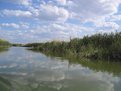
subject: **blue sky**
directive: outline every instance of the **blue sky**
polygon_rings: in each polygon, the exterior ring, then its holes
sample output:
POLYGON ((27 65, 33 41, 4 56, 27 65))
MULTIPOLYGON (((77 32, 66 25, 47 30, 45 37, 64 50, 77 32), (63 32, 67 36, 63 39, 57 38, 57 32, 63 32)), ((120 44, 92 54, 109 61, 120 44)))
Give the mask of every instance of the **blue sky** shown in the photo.
POLYGON ((5 39, 11 42, 18 43, 40 42, 43 42, 55 40, 60 40, 67 41, 71 38, 75 38, 76 37, 81 38, 85 35, 91 35, 97 33, 104 33, 104 32, 108 33, 118 31, 120 31, 121 19, 121 0, 0 0, 0 38, 5 39))

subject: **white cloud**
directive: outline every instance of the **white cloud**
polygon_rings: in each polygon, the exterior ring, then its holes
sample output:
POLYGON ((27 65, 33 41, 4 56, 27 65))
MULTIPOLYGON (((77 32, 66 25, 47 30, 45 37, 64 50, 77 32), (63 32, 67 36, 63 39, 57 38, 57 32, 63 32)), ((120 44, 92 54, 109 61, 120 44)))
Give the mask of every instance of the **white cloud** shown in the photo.
POLYGON ((32 15, 33 14, 29 11, 16 10, 10 10, 4 9, 6 10, 2 10, 3 15, 10 16, 23 17, 31 17, 32 15))
POLYGON ((121 15, 119 14, 117 15, 113 15, 108 17, 108 20, 111 21, 120 21, 121 19, 121 15))
POLYGON ((17 24, 15 23, 4 23, 0 24, 0 28, 1 27, 7 28, 6 27, 17 29, 29 29, 29 24, 27 23, 22 22, 18 23, 17 24))
POLYGON ((67 4, 67 0, 56 0, 56 2, 60 5, 66 5, 67 4))
POLYGON ((4 15, 9 16, 23 17, 27 17, 36 18, 43 21, 47 21, 48 22, 49 21, 62 22, 66 21, 69 17, 69 12, 65 9, 62 7, 55 6, 50 4, 41 4, 38 8, 30 6, 28 6, 28 10, 24 11, 26 10, 22 11, 24 10, 7 10, 9 9, 2 10, 1 14, 4 16, 4 15))
POLYGON ((121 16, 118 12, 118 6, 120 5, 121 1, 121 0, 45 0, 7 0, 1 0, 4 2, 10 2, 15 4, 19 4, 17 10, 14 6, 10 11, 8 7, 0 11, 0 18, 3 14, 2 18, 6 18, 13 20, 20 17, 20 18, 22 22, 18 21, 19 23, 14 22, 14 23, 0 23, 1 31, 3 27, 10 27, 15 28, 14 30, 16 31, 12 32, 8 32, 6 36, 9 36, 9 34, 14 37, 10 40, 19 41, 19 40, 15 40, 21 36, 26 36, 20 40, 31 42, 32 41, 40 41, 58 39, 67 40, 71 37, 83 37, 83 36, 88 34, 89 35, 96 33, 94 32, 106 31, 111 32, 112 30, 116 30, 120 28, 118 24, 118 23, 115 22, 121 20, 121 16), (94 23, 94 26, 90 26, 90 23, 88 26, 88 22, 90 22, 94 23), (27 18, 26 21, 28 23, 24 23, 23 19, 27 18))
POLYGON ((79 26, 74 24, 69 23, 71 24, 67 23, 60 24, 58 23, 54 23, 47 25, 43 25, 39 26, 39 24, 37 28, 33 29, 32 34, 34 36, 36 36, 41 39, 52 40, 66 40, 66 41, 70 39, 70 37, 72 38, 77 37, 81 37, 87 34, 92 34, 92 32, 94 32, 91 28, 87 28, 83 26, 79 26), (40 38, 41 37, 43 38, 40 38))
POLYGON ((40 1, 35 0, 35 1, 39 3, 35 5, 34 0, 12 0, 8 1, 5 2, 12 2, 25 5, 28 5, 28 8, 33 9, 28 11, 16 10, 4 10, 4 12, 2 12, 6 15, 17 16, 24 16, 28 17, 32 16, 32 13, 30 12, 33 12, 34 17, 38 16, 41 20, 52 21, 65 21, 70 18, 68 17, 71 15, 74 17, 72 18, 77 18, 81 20, 82 21, 95 21, 103 19, 105 19, 105 17, 111 15, 115 13, 117 13, 118 9, 119 4, 120 6, 121 0, 50 0, 45 2, 44 0, 40 1), (66 7, 60 6, 58 5, 63 5, 66 7), (33 8, 30 8, 31 7, 33 8))
POLYGON ((53 21, 66 21, 68 19, 69 15, 68 11, 66 9, 59 7, 47 4, 46 5, 42 4, 39 9, 39 11, 38 9, 39 13, 38 17, 40 20, 53 21))
POLYGON ((24 5, 30 5, 32 1, 33 0, 0 0, 1 2, 5 2, 17 4, 24 5))
POLYGON ((21 22, 19 24, 21 29, 29 29, 30 27, 29 23, 21 22))
POLYGON ((95 26, 101 28, 106 28, 116 30, 120 28, 120 27, 117 23, 113 22, 98 22, 98 24, 97 22, 95 26))
POLYGON ((32 1, 33 0, 17 0, 19 4, 28 5, 30 5, 32 1))
POLYGON ((12 27, 18 29, 20 26, 18 24, 12 23, 4 23, 0 24, 1 27, 12 27))
POLYGON ((81 37, 86 34, 88 33, 90 34, 92 33, 92 29, 90 28, 85 28, 85 27, 72 24, 65 23, 63 24, 53 23, 55 24, 51 23, 53 24, 45 25, 39 25, 34 28, 28 29, 23 30, 19 24, 20 28, 14 31, 3 31, 5 30, 1 31, 3 30, 0 31, 2 34, 2 36, 0 33, 1 38, 5 38, 10 41, 13 42, 14 42, 14 41, 19 43, 24 42, 24 43, 29 42, 42 42, 56 40, 63 40, 67 41, 71 38, 70 37, 72 38, 77 37, 81 37), (3 35, 4 33, 4 37, 3 35))
POLYGON ((70 11, 74 13, 75 17, 78 17, 79 18, 83 21, 92 19, 95 20, 100 20, 100 19, 105 17, 106 16, 111 15, 115 13, 117 13, 118 8, 119 4, 120 6, 121 0, 71 0, 72 2, 71 6, 69 6, 70 11))

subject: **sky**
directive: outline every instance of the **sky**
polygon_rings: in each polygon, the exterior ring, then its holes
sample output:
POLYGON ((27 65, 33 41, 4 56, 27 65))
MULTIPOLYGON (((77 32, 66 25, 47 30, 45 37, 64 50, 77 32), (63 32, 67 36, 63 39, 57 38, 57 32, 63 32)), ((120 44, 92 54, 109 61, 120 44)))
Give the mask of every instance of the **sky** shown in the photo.
POLYGON ((96 33, 108 33, 118 31, 120 31, 121 19, 121 0, 0 0, 0 38, 7 40, 14 43, 22 43, 39 42, 43 42, 55 40, 63 41, 67 41, 71 38, 81 38, 86 35, 92 35, 96 33))

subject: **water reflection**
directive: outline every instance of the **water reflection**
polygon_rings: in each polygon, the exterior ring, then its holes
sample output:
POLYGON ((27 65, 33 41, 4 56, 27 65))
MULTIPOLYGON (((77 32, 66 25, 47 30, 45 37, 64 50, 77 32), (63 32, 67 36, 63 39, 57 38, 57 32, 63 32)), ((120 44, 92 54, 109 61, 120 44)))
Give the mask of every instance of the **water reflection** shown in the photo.
POLYGON ((40 53, 30 52, 32 51, 25 50, 25 48, 14 48, 16 47, 12 48, 5 54, 0 54, 0 90, 3 89, 2 91, 48 91, 94 91, 120 91, 121 89, 121 82, 120 71, 119 74, 114 75, 113 71, 109 71, 108 73, 108 70, 104 71, 100 69, 96 70, 97 68, 94 66, 94 68, 90 66, 89 65, 89 68, 87 64, 93 65, 94 64, 89 63, 84 63, 84 61, 82 65, 72 63, 70 64, 68 60, 62 60, 57 58, 53 58, 47 57, 44 55, 40 53))
POLYGON ((117 61, 118 62, 114 61, 110 62, 111 61, 103 60, 95 60, 85 59, 81 59, 77 57, 70 57, 66 56, 68 57, 64 56, 61 56, 57 54, 56 55, 52 53, 51 54, 47 54, 45 53, 47 57, 49 57, 53 59, 54 58, 60 59, 61 61, 68 60, 71 66, 71 64, 80 64, 85 67, 89 67, 87 68, 94 70, 92 71, 97 71, 98 72, 99 71, 111 73, 114 75, 121 75, 121 62, 117 61))
POLYGON ((8 51, 8 47, 4 47, 0 46, 0 53, 7 51, 8 51))

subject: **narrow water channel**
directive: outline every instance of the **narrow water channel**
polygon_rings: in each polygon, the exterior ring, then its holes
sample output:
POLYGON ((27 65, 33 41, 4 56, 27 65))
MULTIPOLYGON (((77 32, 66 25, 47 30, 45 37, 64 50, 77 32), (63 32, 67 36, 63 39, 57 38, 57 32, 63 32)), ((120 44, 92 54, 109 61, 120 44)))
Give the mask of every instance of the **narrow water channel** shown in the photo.
POLYGON ((30 51, 25 48, 19 47, 13 47, 6 51, 0 52, 0 91, 121 91, 121 63, 107 63, 103 62, 99 63, 90 62, 84 63, 85 62, 75 63, 69 63, 69 60, 63 60, 59 58, 55 57, 55 58, 48 57, 41 53, 35 52, 30 51))

